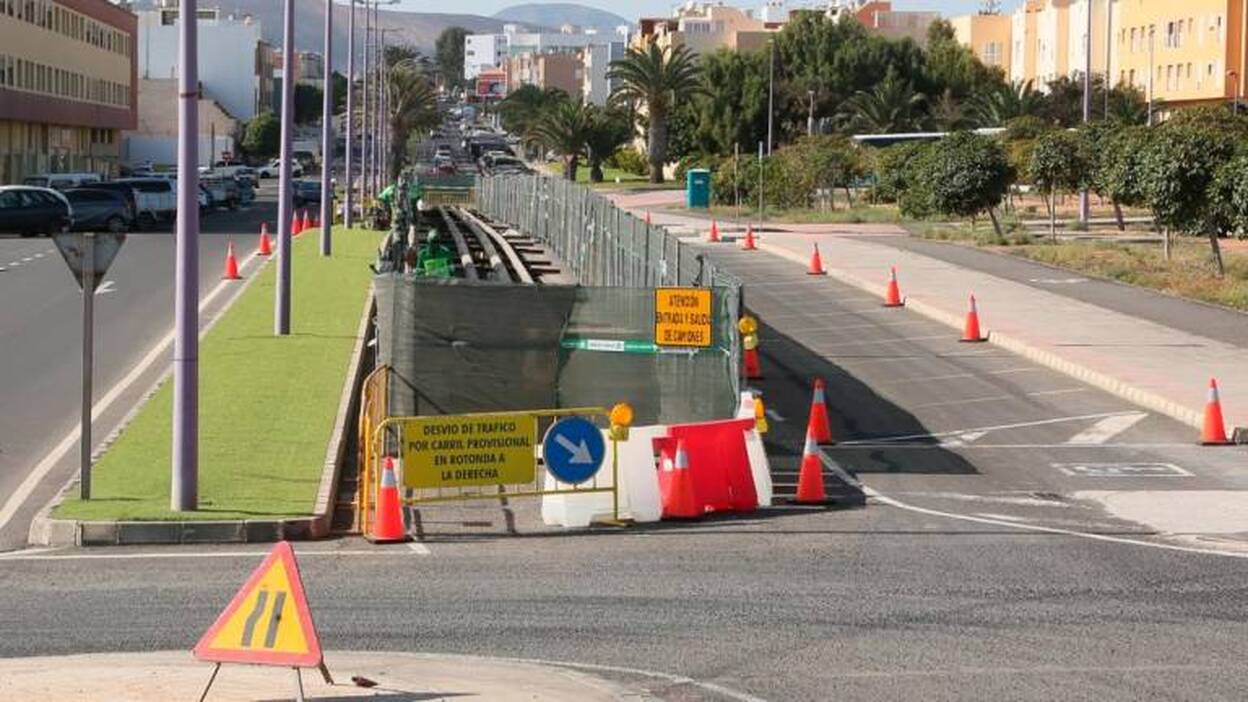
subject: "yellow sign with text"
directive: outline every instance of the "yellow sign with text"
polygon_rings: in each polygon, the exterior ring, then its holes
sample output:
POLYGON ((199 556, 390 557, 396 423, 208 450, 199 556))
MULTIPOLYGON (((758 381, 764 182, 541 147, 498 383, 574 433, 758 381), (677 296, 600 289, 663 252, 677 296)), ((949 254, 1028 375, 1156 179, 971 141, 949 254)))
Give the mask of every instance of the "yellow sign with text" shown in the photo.
POLYGON ((495 415, 445 416, 410 418, 403 421, 403 434, 404 485, 409 488, 446 488, 530 483, 535 480, 536 462, 534 449, 537 433, 537 418, 531 415, 495 415))
POLYGON ((708 288, 656 288, 655 293, 655 345, 662 347, 710 347, 712 343, 712 291, 708 288))

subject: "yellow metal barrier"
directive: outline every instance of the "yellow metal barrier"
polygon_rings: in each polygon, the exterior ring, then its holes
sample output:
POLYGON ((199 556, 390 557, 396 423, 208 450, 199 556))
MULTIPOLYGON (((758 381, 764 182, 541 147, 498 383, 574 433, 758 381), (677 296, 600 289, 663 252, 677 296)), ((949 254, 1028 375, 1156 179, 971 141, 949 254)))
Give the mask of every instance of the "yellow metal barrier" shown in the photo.
POLYGON ((355 527, 358 533, 366 533, 371 522, 372 500, 374 493, 372 489, 376 463, 375 447, 373 441, 374 429, 385 421, 389 413, 388 391, 390 367, 382 365, 373 371, 363 380, 358 425, 358 447, 357 454, 358 477, 355 501, 356 510, 355 527))
MULTIPOLYGON (((614 417, 602 406, 564 409, 417 417, 388 417, 373 426, 368 456, 370 463, 366 474, 369 497, 376 494, 380 477, 380 463, 387 456, 383 444, 388 438, 401 449, 400 454, 408 453, 408 438, 404 431, 409 427, 427 425, 432 422, 508 422, 526 431, 532 429, 532 443, 526 448, 496 449, 502 451, 530 450, 534 468, 532 477, 518 483, 491 481, 449 486, 437 484, 436 476, 432 480, 427 465, 421 474, 407 473, 417 469, 406 461, 399 462, 404 490, 403 504, 412 505, 553 495, 612 493, 612 519, 608 523, 619 525, 619 486, 618 441, 620 436, 610 421, 614 417), (610 436, 611 485, 600 486, 601 469, 588 481, 590 486, 549 490, 542 488, 547 470, 537 470, 536 444, 555 419, 571 416, 602 418, 602 426, 612 425, 610 436), (509 492, 506 487, 520 488, 509 492)), ((365 511, 365 518, 360 521, 361 528, 366 531, 370 524, 365 511)))
POLYGON ((422 199, 426 207, 471 205, 475 200, 475 190, 471 188, 448 188, 426 187, 422 194, 422 199))

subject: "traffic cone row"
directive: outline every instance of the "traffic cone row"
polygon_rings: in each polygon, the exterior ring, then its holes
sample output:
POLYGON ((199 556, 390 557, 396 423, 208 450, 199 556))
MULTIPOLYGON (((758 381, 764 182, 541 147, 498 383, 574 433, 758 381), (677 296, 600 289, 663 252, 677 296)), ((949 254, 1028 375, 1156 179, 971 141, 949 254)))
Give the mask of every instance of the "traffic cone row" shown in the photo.
POLYGON ((224 272, 222 278, 224 280, 236 280, 241 279, 237 260, 235 254, 232 239, 227 242, 227 251, 224 272))
POLYGON ((405 541, 407 537, 401 509, 397 479, 394 468, 393 458, 386 457, 376 499, 376 510, 372 533, 368 539, 374 543, 387 543, 405 541))
POLYGON ((307 209, 304 209, 303 212, 302 221, 300 229, 300 233, 302 233, 312 228, 313 228, 307 209))
POLYGON ((267 225, 267 222, 262 222, 260 236, 257 251, 257 255, 262 256, 270 256, 272 252, 271 242, 267 225))
POLYGON ((757 249, 757 244, 754 231, 752 225, 747 225, 747 230, 742 246, 742 250, 753 251, 757 249))
POLYGON ((662 496, 663 518, 691 519, 703 517, 705 511, 698 506, 688 456, 683 439, 677 441, 674 465, 664 465, 665 470, 670 470, 672 474, 664 484, 664 490, 662 496))
POLYGON ((299 235, 302 231, 301 221, 297 212, 292 215, 291 228, 291 236, 294 237, 299 235))

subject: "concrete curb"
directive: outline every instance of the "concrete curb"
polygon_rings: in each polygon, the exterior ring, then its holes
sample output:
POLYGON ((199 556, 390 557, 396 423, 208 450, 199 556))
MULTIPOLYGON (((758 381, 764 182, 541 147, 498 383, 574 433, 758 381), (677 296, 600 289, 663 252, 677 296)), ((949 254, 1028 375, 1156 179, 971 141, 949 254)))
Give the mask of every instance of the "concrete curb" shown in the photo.
MULTIPOLYGON (((335 506, 336 491, 347 444, 346 434, 351 428, 350 415, 362 377, 364 350, 372 317, 374 299, 371 288, 367 296, 339 402, 334 426, 327 449, 313 512, 307 516, 266 520, 178 521, 163 522, 62 520, 51 518, 51 511, 69 495, 77 483, 76 474, 38 513, 32 521, 28 536, 29 543, 34 546, 64 547, 71 546, 245 543, 305 540, 324 538, 329 535, 335 506)), ((121 423, 99 447, 93 461, 110 446, 170 375, 168 369, 129 411, 121 423)), ((201 332, 201 338, 218 322, 246 289, 245 284, 201 332)), ((247 285, 258 276, 251 274, 247 281, 247 285)))
MULTIPOLYGON (((1081 381, 1135 404, 1159 413, 1198 429, 1203 426, 1203 413, 1151 392, 1138 388, 1111 376, 1070 361, 1016 337, 993 331, 988 336, 989 342, 1038 364, 1081 381)), ((948 312, 908 296, 905 302, 906 307, 923 316, 956 329, 961 329, 964 320, 960 315, 948 312)), ((882 286, 878 281, 867 281, 837 269, 825 267, 828 276, 848 285, 878 295, 882 286)), ((802 255, 774 245, 759 243, 759 249, 767 253, 805 266, 809 263, 802 255)))

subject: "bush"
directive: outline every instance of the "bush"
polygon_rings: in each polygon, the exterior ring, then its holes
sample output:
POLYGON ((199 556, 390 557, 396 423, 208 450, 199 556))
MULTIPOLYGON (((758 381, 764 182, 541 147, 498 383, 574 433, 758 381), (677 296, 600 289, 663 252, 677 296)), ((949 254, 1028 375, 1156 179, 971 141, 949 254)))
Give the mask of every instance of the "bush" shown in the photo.
POLYGON ((643 176, 648 175, 648 164, 645 156, 632 147, 624 147, 617 150, 607 161, 607 166, 618 168, 632 175, 643 176))
POLYGON ((994 209, 1000 204, 1009 187, 1011 170, 1002 147, 997 141, 968 132, 957 132, 941 140, 915 164, 918 187, 913 187, 902 200, 903 212, 911 194, 920 189, 925 191, 923 200, 916 202, 913 206, 943 215, 958 217, 973 217, 986 210, 997 226, 994 209))
POLYGON ((914 163, 930 148, 930 144, 925 142, 913 142, 900 144, 876 151, 873 158, 876 183, 873 193, 874 198, 879 202, 894 203, 900 202, 902 195, 913 186, 914 163))

